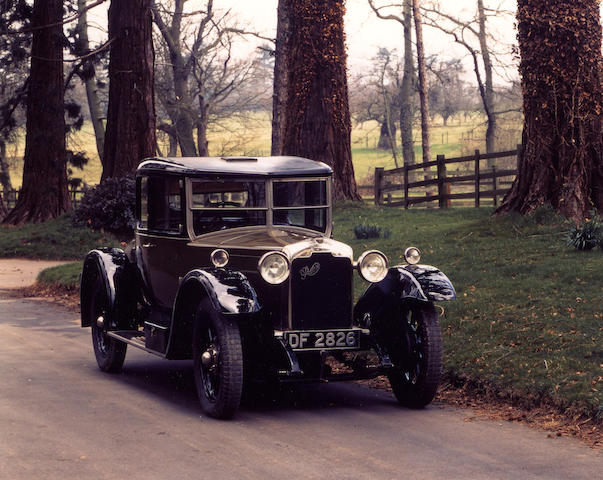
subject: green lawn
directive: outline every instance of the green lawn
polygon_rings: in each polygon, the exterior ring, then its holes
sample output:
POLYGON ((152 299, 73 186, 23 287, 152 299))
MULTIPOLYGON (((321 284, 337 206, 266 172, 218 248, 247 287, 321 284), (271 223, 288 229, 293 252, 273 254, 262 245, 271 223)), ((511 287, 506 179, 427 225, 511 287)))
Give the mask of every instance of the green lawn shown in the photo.
POLYGON ((66 214, 58 218, 41 224, 29 224, 19 227, 0 225, 0 257, 21 257, 35 259, 46 259, 59 260, 82 259, 88 251, 99 246, 108 245, 112 246, 120 244, 112 235, 99 232, 93 232, 86 228, 76 227, 72 225, 70 214, 66 214))
MULTIPOLYGON (((211 155, 239 155, 262 156, 270 154, 271 122, 269 114, 264 112, 259 112, 233 117, 211 126, 208 136, 211 155)), ((449 157, 473 152, 475 148, 484 148, 485 123, 483 117, 475 114, 468 117, 459 114, 449 120, 448 125, 444 126, 439 118, 434 119, 431 131, 431 143, 432 157, 438 154, 444 154, 449 157)), ((375 167, 395 168, 395 164, 391 151, 376 149, 379 132, 378 124, 374 120, 353 125, 351 140, 353 161, 357 181, 362 184, 370 183, 375 167)), ((103 169, 97 155, 94 135, 91 123, 87 121, 81 130, 69 136, 68 147, 73 150, 85 152, 90 160, 83 170, 74 169, 72 176, 83 179, 87 183, 93 185, 98 183, 103 169)), ((9 158, 11 179, 14 187, 19 187, 22 179, 22 160, 24 145, 24 130, 17 138, 17 142, 8 146, 7 154, 9 158)), ((514 148, 519 138, 520 120, 512 115, 505 119, 499 119, 500 141, 500 149, 514 148)), ((422 160, 420 128, 415 124, 415 155, 417 163, 422 160)), ((166 140, 160 133, 159 144, 163 153, 167 152, 166 140)), ((398 147, 398 158, 401 163, 401 151, 398 147)))
MULTIPOLYGON (((565 247, 564 234, 569 225, 547 214, 530 219, 519 217, 491 218, 491 209, 409 210, 365 207, 357 208, 347 205, 335 213, 335 237, 352 245, 357 256, 364 249, 377 248, 387 254, 392 264, 400 262, 406 246, 417 245, 423 252, 422 262, 440 267, 453 282, 457 290, 459 300, 442 304, 444 314, 441 320, 445 346, 445 370, 453 377, 467 377, 493 387, 509 398, 533 407, 543 399, 571 412, 588 414, 603 420, 603 256, 603 251, 576 252, 565 247), (389 239, 359 240, 353 238, 353 226, 361 223, 378 225, 391 231, 389 239)), ((365 288, 357 284, 356 296, 365 288)))

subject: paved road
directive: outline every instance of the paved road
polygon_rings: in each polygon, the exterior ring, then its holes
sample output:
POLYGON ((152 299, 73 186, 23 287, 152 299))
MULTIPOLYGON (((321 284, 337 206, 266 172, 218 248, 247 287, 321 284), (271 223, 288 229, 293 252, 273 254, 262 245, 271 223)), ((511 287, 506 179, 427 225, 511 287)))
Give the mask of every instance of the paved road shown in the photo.
POLYGON ((87 329, 80 329, 76 313, 40 300, 11 298, 0 293, 0 479, 213 479, 426 479, 437 478, 506 479, 601 478, 603 455, 570 438, 547 438, 545 433, 507 422, 466 421, 472 412, 434 405, 420 412, 398 408, 389 394, 349 384, 298 387, 292 395, 284 395, 276 405, 246 406, 233 421, 219 421, 203 417, 198 406, 189 362, 169 362, 130 348, 122 375, 102 374, 96 366, 87 329))
POLYGON ((65 263, 65 261, 34 260, 18 258, 8 259, 4 258, 0 258, 0 289, 8 289, 21 288, 32 285, 34 283, 39 272, 44 269, 65 263))

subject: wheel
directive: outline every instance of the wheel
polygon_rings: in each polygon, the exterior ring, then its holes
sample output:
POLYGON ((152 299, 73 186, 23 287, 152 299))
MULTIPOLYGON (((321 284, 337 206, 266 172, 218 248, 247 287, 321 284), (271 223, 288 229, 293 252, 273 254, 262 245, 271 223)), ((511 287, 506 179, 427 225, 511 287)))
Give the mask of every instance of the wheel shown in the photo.
POLYGON ((392 344, 386 349, 393 364, 393 368, 388 375, 392 389, 399 403, 410 408, 422 408, 432 401, 436 393, 440 380, 442 368, 442 346, 441 333, 437 314, 433 304, 417 304, 410 306, 404 307, 402 311, 402 329, 397 331, 392 337, 392 344))
POLYGON ((99 275, 95 280, 92 284, 90 307, 92 342, 97 363, 100 369, 106 372, 117 373, 121 372, 125 357, 128 345, 107 335, 107 329, 110 323, 109 312, 109 301, 104 284, 99 275))
POLYGON ((239 407, 241 400, 243 385, 243 357, 240 331, 235 319, 218 314, 209 300, 205 299, 200 305, 197 311, 193 334, 193 351, 195 383, 202 409, 208 415, 215 418, 225 419, 232 417, 239 407))

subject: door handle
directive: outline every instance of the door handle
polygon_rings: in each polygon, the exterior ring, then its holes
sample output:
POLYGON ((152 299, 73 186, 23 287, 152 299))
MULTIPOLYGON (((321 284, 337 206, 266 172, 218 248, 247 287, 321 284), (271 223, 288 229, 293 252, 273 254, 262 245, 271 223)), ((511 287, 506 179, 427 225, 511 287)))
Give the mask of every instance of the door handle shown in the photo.
POLYGON ((142 247, 145 248, 152 248, 156 247, 156 244, 150 243, 149 243, 142 244, 142 247))

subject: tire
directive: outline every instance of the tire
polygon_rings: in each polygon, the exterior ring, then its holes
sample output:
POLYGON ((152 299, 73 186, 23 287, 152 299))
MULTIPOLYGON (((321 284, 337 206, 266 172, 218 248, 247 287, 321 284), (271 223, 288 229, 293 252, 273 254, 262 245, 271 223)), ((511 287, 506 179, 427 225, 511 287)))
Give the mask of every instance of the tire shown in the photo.
POLYGON ((209 300, 205 299, 200 304, 197 311, 193 332, 193 343, 194 377, 198 395, 202 409, 209 416, 220 419, 231 418, 239 408, 241 400, 243 387, 243 358, 241 338, 239 328, 236 319, 217 313, 209 300), (204 353, 208 353, 205 364, 202 357, 204 353))
POLYGON ((410 408, 423 408, 433 400, 439 384, 442 370, 442 343, 440 327, 437 313, 433 304, 415 304, 403 307, 401 312, 402 322, 401 328, 392 337, 394 341, 387 349, 394 367, 388 374, 393 393, 400 404, 410 408))
POLYGON ((90 315, 91 323, 92 342, 97 363, 101 371, 112 373, 120 373, 122 369, 128 345, 107 335, 107 328, 110 323, 109 313, 109 301, 104 284, 100 276, 97 276, 91 287, 90 315), (98 325, 97 319, 102 316, 104 320, 102 327, 98 325))

